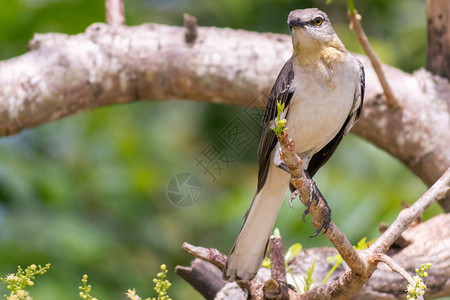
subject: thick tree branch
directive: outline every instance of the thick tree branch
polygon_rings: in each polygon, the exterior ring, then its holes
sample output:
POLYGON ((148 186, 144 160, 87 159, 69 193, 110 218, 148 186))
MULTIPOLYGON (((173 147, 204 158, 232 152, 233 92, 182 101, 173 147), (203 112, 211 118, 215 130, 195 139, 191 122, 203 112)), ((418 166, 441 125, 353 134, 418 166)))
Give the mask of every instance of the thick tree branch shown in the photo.
POLYGON ((222 272, 218 268, 202 259, 196 258, 191 263, 191 267, 186 267, 178 266, 175 268, 175 272, 197 290, 205 299, 210 300, 214 299, 216 295, 225 285, 226 281, 222 279, 222 272))
MULTIPOLYGON (((427 287, 426 299, 432 299, 450 295, 450 250, 450 214, 443 214, 409 229, 403 233, 411 244, 403 248, 389 249, 388 254, 398 265, 407 270, 409 274, 415 274, 414 270, 423 263, 432 263, 429 274, 425 280, 427 287)), ((405 295, 406 282, 404 278, 393 272, 390 267, 380 264, 370 279, 363 287, 361 291, 351 299, 358 300, 390 300, 403 299, 405 295)), ((333 265, 327 261, 327 257, 334 256, 338 253, 334 248, 323 247, 306 249, 302 250, 293 260, 289 261, 289 267, 298 279, 302 278, 311 264, 315 261, 315 267, 313 277, 321 283, 333 265)), ((225 287, 217 294, 215 299, 245 299, 246 295, 236 283, 227 283, 225 287)), ((196 286, 205 286, 210 293, 217 293, 215 276, 209 277, 200 276, 195 280, 204 282, 197 282, 196 286)), ((345 271, 346 265, 342 263, 332 275, 330 280, 337 280, 345 271)), ((270 270, 262 269, 256 277, 260 283, 270 278, 270 270)), ((209 269, 201 264, 192 263, 203 268, 206 273, 209 269)), ((195 272, 202 274, 201 269, 195 272)), ((218 274, 222 273, 217 269, 218 274)), ((297 299, 291 295, 292 299, 297 299)))
MULTIPOLYGON (((422 264, 427 263, 431 263, 431 267, 429 271, 429 275, 425 280, 427 286, 426 299, 432 299, 450 295, 450 251, 448 251, 450 244, 450 214, 443 214, 409 229, 403 233, 411 244, 403 248, 390 249, 387 254, 400 266, 405 269, 410 274, 415 274, 414 270, 422 264)), ((393 300, 405 298, 405 290, 407 283, 404 278, 393 272, 390 267, 380 263, 372 276, 359 292, 351 299, 358 300, 393 300)), ((316 261, 316 265, 314 275, 318 282, 322 281, 332 266, 331 264, 327 262, 327 257, 334 256, 337 254, 336 250, 331 248, 313 248, 302 251, 289 265, 294 274, 300 277, 305 275, 306 271, 313 261, 316 261)), ((345 272, 345 265, 341 265, 332 275, 330 280, 335 280, 345 272)), ((232 287, 226 286, 225 290, 232 287)))
MULTIPOLYGON (((371 246, 363 255, 358 255, 346 238, 336 227, 333 227, 337 235, 331 235, 327 232, 327 236, 350 267, 350 270, 345 273, 336 281, 329 285, 322 286, 307 293, 301 296, 307 299, 325 299, 325 297, 330 297, 330 299, 347 299, 356 294, 369 279, 375 270, 379 260, 390 264, 391 268, 398 267, 394 270, 398 273, 400 269, 394 262, 384 255, 390 247, 401 235, 432 203, 445 197, 450 187, 450 169, 449 167, 439 180, 419 199, 410 207, 403 210, 395 221, 371 246), (342 241, 338 242, 333 239, 338 235, 342 236, 342 241)), ((312 192, 311 187, 306 186, 307 178, 303 170, 301 159, 295 154, 295 142, 290 138, 285 130, 277 137, 281 148, 282 158, 291 173, 291 182, 301 195, 301 201, 306 204, 312 192)), ((325 201, 319 193, 318 205, 311 205, 311 214, 316 227, 324 221, 321 217, 324 211, 324 205, 325 201)), ((407 274, 405 278, 410 279, 407 274)), ((331 223, 330 226, 335 224, 331 223)))
POLYGON ((429 205, 442 198, 448 192, 450 184, 450 167, 441 178, 420 198, 409 208, 402 211, 399 216, 389 228, 371 245, 367 251, 361 251, 361 258, 366 260, 366 268, 363 273, 358 274, 351 270, 348 270, 341 275, 339 279, 328 285, 321 286, 304 295, 306 299, 348 299, 357 293, 370 278, 376 269, 381 255, 387 252, 389 248, 394 242, 429 205))
MULTIPOLYGON (((434 202, 443 198, 447 193, 450 187, 450 167, 436 183, 420 198, 410 207, 403 210, 391 226, 365 251, 356 252, 343 234, 331 222, 334 234, 325 233, 350 268, 350 269, 341 274, 338 279, 329 284, 319 286, 301 295, 295 295, 295 299, 343 299, 349 299, 359 292, 368 281, 376 270, 379 262, 384 262, 394 271, 399 273, 414 285, 410 275, 393 260, 385 254, 391 246, 412 223, 434 202), (341 239, 335 240, 336 235, 341 239)), ((291 173, 291 182, 300 193, 302 202, 306 204, 313 189, 306 184, 309 180, 303 170, 301 159, 295 154, 295 141, 289 138, 288 133, 285 131, 278 135, 281 151, 281 157, 291 173)), ((225 259, 224 255, 214 249, 207 249, 191 246, 185 243, 182 247, 195 256, 211 262, 223 270, 225 259)), ((284 285, 284 293, 280 282, 276 280, 269 280, 264 283, 264 295, 280 296, 280 300, 286 298, 288 293, 288 287, 284 285), (272 293, 269 291, 277 291, 272 293)), ((258 278, 256 281, 250 281, 238 282, 239 286, 250 295, 252 299, 262 299, 261 290, 258 278)), ((319 192, 317 196, 318 205, 311 205, 310 212, 316 227, 323 222, 324 200, 319 192)), ((277 251, 274 248, 271 252, 271 259, 276 268, 272 274, 276 274, 276 277, 285 277, 285 272, 280 276, 280 265, 284 272, 284 264, 278 263, 283 251, 277 255, 277 251)))
MULTIPOLYGON (((238 30, 198 27, 195 43, 185 43, 185 28, 151 24, 134 27, 111 27, 104 24, 93 24, 82 34, 71 36, 60 34, 35 35, 29 46, 30 52, 19 57, 0 62, 0 135, 12 135, 24 129, 55 120, 68 115, 102 106, 146 99, 191 99, 216 103, 248 105, 263 92, 267 93, 282 65, 290 55, 292 48, 289 36, 248 32, 238 30)), ((450 164, 450 116, 450 85, 448 81, 421 70, 411 75, 391 67, 383 66, 384 71, 392 86, 396 86, 395 95, 402 108, 394 110, 387 109, 382 89, 368 59, 358 55, 366 69, 366 94, 363 114, 353 132, 392 154, 404 163, 430 187, 441 176, 450 164)), ((450 212, 450 196, 440 204, 450 212)))

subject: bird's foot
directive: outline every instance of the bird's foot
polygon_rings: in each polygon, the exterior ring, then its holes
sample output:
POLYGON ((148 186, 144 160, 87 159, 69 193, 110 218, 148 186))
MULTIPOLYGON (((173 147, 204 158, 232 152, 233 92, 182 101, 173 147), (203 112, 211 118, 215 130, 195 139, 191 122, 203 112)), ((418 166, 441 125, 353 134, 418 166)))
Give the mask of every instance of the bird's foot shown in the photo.
POLYGON ((319 204, 320 198, 324 202, 323 217, 323 222, 316 231, 311 237, 317 236, 323 229, 325 234, 329 227, 331 220, 331 210, 326 201, 317 187, 313 180, 308 176, 307 182, 309 189, 309 198, 306 204, 306 208, 302 216, 303 221, 306 222, 305 217, 309 214, 311 206, 315 200, 315 205, 319 204))
POLYGON ((322 230, 324 230, 323 232, 324 234, 327 232, 331 222, 331 209, 324 198, 322 198, 323 202, 324 202, 323 215, 323 220, 322 224, 318 227, 316 231, 311 237, 314 237, 318 235, 322 230))

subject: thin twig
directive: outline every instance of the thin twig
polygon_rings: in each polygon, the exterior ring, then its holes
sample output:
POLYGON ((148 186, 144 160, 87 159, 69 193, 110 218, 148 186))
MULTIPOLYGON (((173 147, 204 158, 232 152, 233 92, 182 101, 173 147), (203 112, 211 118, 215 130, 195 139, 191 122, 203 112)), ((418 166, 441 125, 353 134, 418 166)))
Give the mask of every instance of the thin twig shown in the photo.
MULTIPOLYGON (((388 266, 391 270, 397 273, 401 276, 406 280, 414 287, 416 284, 411 275, 403 268, 395 262, 392 258, 387 255, 383 253, 379 254, 375 254, 370 257, 370 260, 372 260, 372 262, 382 262, 388 266)), ((419 296, 418 300, 423 300, 423 296, 419 296)))
POLYGON ((355 32, 362 47, 369 58, 383 88, 386 98, 387 103, 390 107, 394 108, 400 106, 392 91, 387 81, 383 71, 381 61, 373 50, 363 29, 360 22, 361 16, 354 8, 353 13, 349 11, 350 28, 355 32))
MULTIPOLYGON (((304 173, 301 160, 295 152, 295 142, 290 138, 285 130, 278 138, 281 148, 283 161, 289 169, 291 174, 291 182, 297 190, 299 190, 301 195, 300 199, 305 205, 309 197, 309 188, 302 183, 307 181, 305 173, 304 173)), ((327 231, 325 234, 336 248, 343 259, 352 270, 357 274, 365 274, 366 265, 365 261, 360 257, 346 237, 344 233, 342 233, 332 221, 331 221, 327 231)), ((313 225, 317 228, 322 224, 322 217, 325 205, 325 199, 321 198, 318 205, 311 205, 310 210, 313 225)))
POLYGON ((183 16, 184 21, 185 33, 185 42, 189 44, 193 44, 197 38, 198 36, 198 32, 197 27, 198 27, 197 23, 197 19, 195 17, 185 13, 183 16))
POLYGON ((106 0, 106 18, 107 24, 113 27, 116 27, 125 25, 124 6, 123 0, 106 0))
MULTIPOLYGON (((348 270, 341 275, 337 280, 329 284, 317 287, 301 295, 289 289, 289 299, 306 299, 339 300, 348 299, 357 293, 370 278, 376 269, 377 262, 381 261, 386 263, 396 272, 402 272, 400 267, 388 257, 380 254, 385 253, 389 247, 408 226, 428 207, 433 203, 443 198, 449 190, 450 182, 450 167, 431 188, 409 208, 402 211, 399 216, 380 238, 365 251, 365 255, 361 258, 355 251, 354 255, 366 266, 363 274, 358 274, 352 270, 348 270)), ((226 261, 226 256, 215 249, 199 248, 184 242, 183 249, 198 258, 211 262, 222 270, 226 261)), ((247 291, 250 298, 255 299, 262 299, 262 286, 253 281, 239 281, 238 284, 242 289, 247 291)), ((286 164, 290 161, 285 158, 290 156, 285 148, 283 156, 286 164)), ((311 213, 313 218, 317 218, 315 210, 312 206, 311 213)), ((290 141, 291 151, 295 149, 292 144, 292 140, 290 141)), ((333 223, 327 231, 333 231, 333 223)), ((341 254, 345 261, 346 256, 341 254)), ((408 278, 405 274, 401 274, 406 278, 408 278)))
POLYGON ((433 203, 445 197, 450 188, 450 167, 447 170, 436 183, 415 202, 412 206, 401 211, 394 223, 368 248, 375 253, 386 253, 389 248, 414 221, 433 203))
POLYGON ((397 273, 407 280, 410 284, 414 286, 416 284, 415 283, 411 275, 403 268, 395 262, 392 258, 387 255, 383 253, 379 254, 376 254, 372 255, 370 259, 374 262, 382 262, 388 266, 393 271, 397 273))
POLYGON ((186 242, 184 243, 183 244, 182 249, 195 257, 202 259, 211 263, 215 265, 221 270, 223 271, 226 262, 227 256, 218 251, 217 249, 211 248, 197 247, 186 242))
MULTIPOLYGON (((398 248, 402 249, 408 246, 408 245, 412 243, 404 237, 403 234, 391 245, 391 248, 398 248)), ((380 233, 382 234, 390 227, 383 222, 381 222, 379 226, 380 233)), ((415 224, 414 223, 410 225, 412 226, 411 227, 415 224)))

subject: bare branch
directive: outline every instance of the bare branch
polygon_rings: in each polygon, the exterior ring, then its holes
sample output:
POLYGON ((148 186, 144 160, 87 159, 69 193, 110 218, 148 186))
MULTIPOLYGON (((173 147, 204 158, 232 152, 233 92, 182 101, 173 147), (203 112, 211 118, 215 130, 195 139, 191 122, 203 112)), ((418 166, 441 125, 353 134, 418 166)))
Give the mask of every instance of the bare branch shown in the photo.
POLYGON ((411 284, 414 285, 415 283, 411 275, 404 269, 400 266, 390 257, 383 253, 381 254, 376 254, 370 257, 375 262, 382 262, 392 269, 391 270, 399 274, 411 284))
POLYGON ((106 16, 107 24, 113 27, 116 27, 125 25, 124 6, 123 0, 106 0, 106 16))
MULTIPOLYGON (((450 257, 449 245, 450 241, 450 214, 442 214, 416 226, 411 228, 404 232, 405 237, 411 244, 401 249, 389 249, 389 255, 395 262, 411 273, 422 263, 431 263, 432 267, 426 280, 427 286, 427 299, 442 297, 450 295, 449 267, 450 257)), ((299 295, 289 288, 290 299, 348 299, 349 295, 357 293, 353 299, 378 300, 392 300, 404 298, 406 284, 403 278, 394 273, 387 267, 382 264, 378 266, 375 272, 373 267, 379 259, 379 254, 366 253, 365 258, 374 262, 369 264, 371 277, 357 275, 349 271, 345 271, 342 264, 333 274, 331 280, 339 279, 331 284, 320 286, 305 294, 299 295)), ((290 268, 296 277, 306 276, 306 271, 313 261, 316 261, 314 276, 319 282, 325 278, 331 266, 327 261, 327 257, 337 255, 336 249, 324 247, 320 248, 303 249, 289 264, 290 268)), ((220 291, 218 299, 237 299, 245 298, 246 294, 234 283, 229 283, 220 291)), ((264 282, 271 277, 268 269, 262 268, 255 279, 251 281, 253 285, 252 295, 257 299, 262 299, 263 294, 259 292, 264 282)))
POLYGON ((433 203, 445 197, 448 192, 450 185, 450 167, 436 183, 409 208, 402 210, 397 218, 394 222, 369 248, 375 253, 386 253, 389 248, 414 221, 433 203))
MULTIPOLYGON (((39 125, 75 113, 113 104, 148 99, 191 99, 216 103, 236 104, 247 106, 259 95, 268 92, 285 60, 290 56, 291 42, 287 35, 266 34, 227 29, 197 27, 198 36, 194 47, 185 41, 185 28, 152 24, 146 24, 141 26, 112 28, 103 24, 92 24, 85 33, 73 36, 58 34, 35 35, 30 44, 30 52, 14 59, 0 62, 0 136, 14 134, 23 129, 39 125)), ((396 87, 396 96, 402 107, 394 110, 388 109, 384 101, 380 101, 383 91, 367 57, 358 56, 366 68, 366 94, 362 116, 352 131, 395 156, 406 165, 430 187, 445 171, 450 164, 450 136, 449 125, 450 85, 448 81, 421 70, 411 75, 391 67, 382 67, 391 84, 396 87)), ((450 213, 450 195, 439 203, 450 213)))
MULTIPOLYGON (((410 241, 406 240, 402 235, 391 245, 391 249, 392 247, 396 248, 400 248, 401 249, 407 247, 410 243, 410 241)), ((379 226, 380 233, 382 234, 387 230, 389 226, 382 222, 379 226)), ((415 223, 411 224, 411 228, 413 225, 415 223)))
POLYGON ((191 267, 186 267, 178 266, 175 268, 175 272, 192 286, 206 299, 210 300, 214 299, 216 294, 226 285, 226 281, 222 279, 222 272, 218 268, 211 264, 201 259, 197 258, 191 262, 191 267))
MULTIPOLYGON (((368 250, 362 256, 358 255, 344 235, 333 223, 329 224, 333 234, 325 233, 341 255, 344 260, 349 266, 351 270, 344 273, 340 278, 329 285, 319 287, 301 296, 301 299, 328 299, 327 296, 331 299, 347 299, 359 291, 365 282, 367 282, 375 270, 378 262, 382 261, 398 272, 413 284, 412 278, 391 259, 384 255, 389 248, 414 221, 434 202, 444 197, 448 191, 450 186, 450 167, 439 180, 419 199, 410 207, 404 209, 396 220, 368 250), (335 236, 341 236, 339 242, 335 241, 335 236)), ((291 173, 291 182, 300 193, 302 202, 305 204, 309 198, 310 188, 306 186, 307 178, 302 167, 302 162, 295 152, 295 142, 288 135, 285 130, 277 137, 281 147, 282 158, 291 173)), ((311 205, 311 213, 313 220, 313 224, 317 227, 323 222, 322 218, 325 200, 321 198, 318 205, 311 205)))
POLYGON ((361 45, 368 56, 383 88, 386 98, 388 105, 392 108, 396 108, 399 104, 394 95, 387 81, 383 71, 381 61, 373 50, 363 29, 360 22, 361 17, 355 9, 353 13, 349 13, 350 23, 350 27, 356 34, 361 45))
POLYGON ((201 247, 198 247, 185 242, 186 243, 183 243, 182 249, 193 256, 209 262, 213 264, 221 270, 223 271, 226 261, 227 257, 216 249, 210 248, 209 249, 201 247))

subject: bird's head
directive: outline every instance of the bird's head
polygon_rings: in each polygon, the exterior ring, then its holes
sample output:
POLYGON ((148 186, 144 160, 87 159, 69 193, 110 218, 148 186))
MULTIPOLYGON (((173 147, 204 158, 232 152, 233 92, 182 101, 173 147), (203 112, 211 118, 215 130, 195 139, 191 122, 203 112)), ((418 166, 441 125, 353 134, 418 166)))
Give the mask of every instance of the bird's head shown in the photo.
POLYGON ((307 52, 321 49, 327 47, 341 48, 343 45, 336 34, 328 17, 325 13, 316 8, 310 8, 308 9, 298 9, 290 12, 287 22, 291 31, 293 45, 295 54, 299 52, 307 52))

